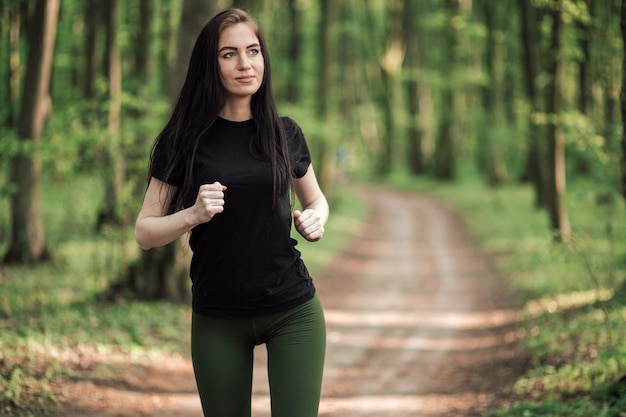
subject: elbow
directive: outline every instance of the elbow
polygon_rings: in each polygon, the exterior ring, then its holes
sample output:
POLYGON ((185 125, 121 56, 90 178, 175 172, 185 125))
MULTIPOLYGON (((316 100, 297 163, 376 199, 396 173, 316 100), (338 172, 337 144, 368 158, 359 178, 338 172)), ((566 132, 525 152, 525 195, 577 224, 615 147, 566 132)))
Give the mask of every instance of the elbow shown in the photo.
POLYGON ((145 251, 152 249, 154 246, 142 243, 138 241, 139 246, 145 251))
POLYGON ((146 234, 139 225, 136 225, 135 230, 135 240, 138 244, 143 250, 148 250, 153 248, 154 246, 149 240, 146 235, 146 234))
POLYGON ((138 244, 143 250, 147 250, 152 249, 153 246, 151 245, 141 237, 136 234, 135 235, 135 239, 138 244))

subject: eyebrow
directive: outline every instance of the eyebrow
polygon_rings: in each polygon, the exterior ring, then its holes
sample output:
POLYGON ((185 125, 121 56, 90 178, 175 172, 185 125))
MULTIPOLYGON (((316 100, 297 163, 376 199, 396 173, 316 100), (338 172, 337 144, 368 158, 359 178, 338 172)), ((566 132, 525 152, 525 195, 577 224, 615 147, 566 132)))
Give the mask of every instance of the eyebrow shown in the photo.
MULTIPOLYGON (((225 50, 235 50, 235 52, 238 48, 230 46, 224 46, 217 51, 220 52, 221 52, 225 50)), ((255 47, 260 47, 259 43, 255 43, 250 45, 249 45, 244 49, 247 49, 255 47)))

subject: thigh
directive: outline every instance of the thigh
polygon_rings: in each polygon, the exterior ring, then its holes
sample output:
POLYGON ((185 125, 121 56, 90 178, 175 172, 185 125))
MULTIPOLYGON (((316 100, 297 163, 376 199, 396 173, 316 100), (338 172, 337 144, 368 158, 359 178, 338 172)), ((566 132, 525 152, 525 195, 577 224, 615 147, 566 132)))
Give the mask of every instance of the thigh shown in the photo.
POLYGON ((282 316, 280 320, 276 322, 267 343, 268 357, 268 371, 272 408, 272 417, 316 417, 318 413, 325 354, 326 340, 326 331, 324 317, 320 301, 316 297, 304 305, 293 310, 282 316))
POLYGON ((250 340, 249 320, 225 319, 204 317, 194 313, 192 320, 192 359, 197 386, 205 416, 216 417, 251 417, 251 398, 254 342, 250 340))

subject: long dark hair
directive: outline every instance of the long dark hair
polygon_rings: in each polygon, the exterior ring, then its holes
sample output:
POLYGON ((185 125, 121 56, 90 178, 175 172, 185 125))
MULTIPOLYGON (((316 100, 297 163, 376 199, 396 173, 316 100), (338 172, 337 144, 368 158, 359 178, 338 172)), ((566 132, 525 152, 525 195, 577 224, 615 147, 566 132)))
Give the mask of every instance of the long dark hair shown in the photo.
MULTIPOLYGON (((226 91, 221 80, 218 63, 218 45, 220 36, 224 29, 239 23, 245 23, 252 27, 259 42, 264 61, 264 75, 260 88, 253 96, 251 102, 251 111, 256 127, 255 144, 264 156, 271 163, 273 179, 273 202, 281 194, 287 191, 291 185, 291 170, 285 130, 277 111, 271 85, 270 61, 265 41, 255 20, 241 9, 228 9, 214 16, 205 26, 199 35, 193 49, 186 78, 169 120, 157 137, 155 147, 162 141, 167 153, 166 182, 178 184, 168 208, 168 214, 183 208, 185 204, 189 204, 198 191, 194 188, 193 173, 193 164, 197 145, 201 136, 214 122, 225 104, 226 91)), ((154 164, 154 149, 150 164, 154 164)))

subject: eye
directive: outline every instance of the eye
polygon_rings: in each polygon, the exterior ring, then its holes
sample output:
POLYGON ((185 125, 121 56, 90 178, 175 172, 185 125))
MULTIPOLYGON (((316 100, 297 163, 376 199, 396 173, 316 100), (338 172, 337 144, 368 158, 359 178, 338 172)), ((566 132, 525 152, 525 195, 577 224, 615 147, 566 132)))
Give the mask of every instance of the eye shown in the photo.
POLYGON ((249 55, 254 55, 252 56, 260 54, 260 50, 255 48, 253 49, 251 49, 248 51, 249 55))
POLYGON ((235 56, 235 53, 233 52, 228 52, 223 55, 223 58, 231 58, 235 56))

